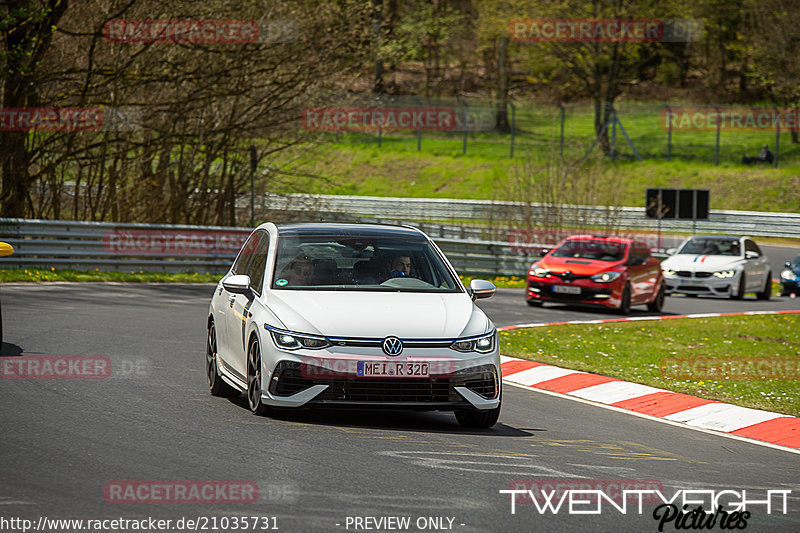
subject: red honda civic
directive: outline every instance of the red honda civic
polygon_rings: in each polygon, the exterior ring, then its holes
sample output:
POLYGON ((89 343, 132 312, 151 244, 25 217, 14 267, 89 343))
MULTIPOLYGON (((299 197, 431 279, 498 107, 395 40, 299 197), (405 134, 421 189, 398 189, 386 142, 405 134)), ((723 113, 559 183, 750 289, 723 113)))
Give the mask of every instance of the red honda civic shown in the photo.
POLYGON ((646 305, 651 312, 661 312, 665 297, 665 289, 659 259, 652 256, 645 244, 628 238, 592 235, 574 235, 563 240, 541 259, 531 265, 527 277, 526 300, 530 306, 540 306, 545 302, 552 302, 618 308, 622 314, 628 314, 632 305, 646 305))

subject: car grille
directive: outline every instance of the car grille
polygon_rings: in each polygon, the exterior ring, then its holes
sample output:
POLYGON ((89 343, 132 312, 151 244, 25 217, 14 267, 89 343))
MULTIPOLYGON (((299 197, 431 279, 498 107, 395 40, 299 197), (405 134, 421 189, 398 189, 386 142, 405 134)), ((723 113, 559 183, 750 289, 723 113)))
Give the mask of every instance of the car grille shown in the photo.
POLYGON ((544 283, 530 282, 529 286, 539 289, 539 294, 551 300, 557 301, 572 302, 600 299, 607 299, 611 294, 611 289, 598 289, 581 287, 581 294, 574 294, 556 293, 551 290, 553 285, 544 283))
POLYGON ((494 366, 488 365, 459 372, 450 377, 424 378, 358 378, 345 374, 330 372, 325 376, 304 376, 298 362, 281 362, 276 369, 270 384, 270 392, 276 396, 289 396, 315 385, 322 384, 329 386, 312 401, 386 403, 408 402, 417 403, 446 403, 463 402, 462 398, 453 388, 459 386, 466 387, 487 399, 495 399, 498 389, 498 381, 494 366))
POLYGON ((692 273, 691 271, 679 271, 675 273, 678 277, 689 278, 708 278, 712 276, 712 272, 696 272, 692 273))

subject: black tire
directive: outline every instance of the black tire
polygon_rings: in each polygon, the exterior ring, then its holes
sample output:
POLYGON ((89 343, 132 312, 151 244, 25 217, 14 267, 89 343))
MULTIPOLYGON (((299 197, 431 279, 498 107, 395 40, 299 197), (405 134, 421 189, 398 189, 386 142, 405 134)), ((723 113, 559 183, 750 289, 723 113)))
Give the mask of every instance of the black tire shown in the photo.
POLYGON ((771 271, 768 271, 767 276, 765 281, 765 285, 763 290, 757 293, 757 298, 760 300, 769 300, 771 296, 772 288, 772 275, 771 271))
POLYGON ((263 416, 267 414, 269 409, 261 400, 261 383, 262 371, 260 351, 260 346, 257 339, 253 339, 250 343, 248 350, 247 369, 247 395, 249 408, 256 416, 263 416))
POLYGON ((540 300, 526 300, 528 306, 535 307, 542 307, 544 303, 540 300))
POLYGON ((742 272, 739 283, 738 290, 737 294, 730 297, 733 299, 740 300, 744 298, 746 285, 745 280, 745 274, 746 273, 742 272))
POLYGON ((647 304, 648 311, 660 313, 662 311, 666 295, 665 294, 665 288, 663 282, 660 286, 656 296, 653 301, 647 304))
POLYGON ((455 410, 455 416, 460 426, 466 428, 492 428, 498 421, 501 408, 499 404, 497 408, 489 410, 455 410))
POLYGON ((620 304, 619 311, 622 315, 626 315, 630 314, 631 306, 631 300, 630 285, 626 284, 623 291, 620 304))
POLYGON ((211 395, 219 397, 234 397, 241 393, 223 381, 218 372, 217 341, 215 327, 213 320, 208 330, 206 361, 206 372, 207 382, 211 395))

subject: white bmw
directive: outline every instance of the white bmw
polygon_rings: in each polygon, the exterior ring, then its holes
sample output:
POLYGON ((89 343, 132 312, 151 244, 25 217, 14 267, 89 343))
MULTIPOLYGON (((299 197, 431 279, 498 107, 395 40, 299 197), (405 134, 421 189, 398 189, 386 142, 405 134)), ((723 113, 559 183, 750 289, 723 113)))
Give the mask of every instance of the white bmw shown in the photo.
POLYGON ((743 298, 745 293, 754 292, 759 299, 768 300, 771 294, 771 269, 769 261, 755 242, 748 237, 717 235, 693 236, 684 241, 674 254, 662 261, 661 265, 666 285, 667 294, 680 293, 692 296, 701 295, 723 296, 738 299, 743 298))
POLYGON ((496 287, 487 281, 475 280, 465 289, 450 263, 432 240, 416 228, 365 224, 301 224, 278 226, 268 222, 254 229, 231 267, 214 291, 207 318, 208 336, 206 362, 208 387, 214 396, 232 396, 246 392, 250 409, 259 416, 280 407, 359 407, 454 411, 459 424, 468 427, 491 427, 497 422, 501 406, 501 376, 496 328, 473 300, 493 295, 496 287))

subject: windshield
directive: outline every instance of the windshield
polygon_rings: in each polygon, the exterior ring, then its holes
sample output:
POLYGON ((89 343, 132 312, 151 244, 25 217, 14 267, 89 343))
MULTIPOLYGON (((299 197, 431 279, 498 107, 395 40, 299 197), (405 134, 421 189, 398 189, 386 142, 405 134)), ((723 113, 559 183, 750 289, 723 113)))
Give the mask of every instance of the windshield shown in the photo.
POLYGON ((738 239, 705 237, 703 238, 693 238, 686 242, 678 252, 680 254, 698 254, 715 255, 740 256, 741 252, 738 239))
POLYGON ((605 241, 587 240, 569 240, 564 242, 552 252, 552 256, 556 257, 565 258, 586 259, 612 262, 623 260, 625 255, 625 244, 605 241))
POLYGON ((411 292, 459 292, 461 289, 441 258, 424 238, 416 239, 367 236, 343 236, 290 235, 279 238, 272 289, 341 290, 411 292))

